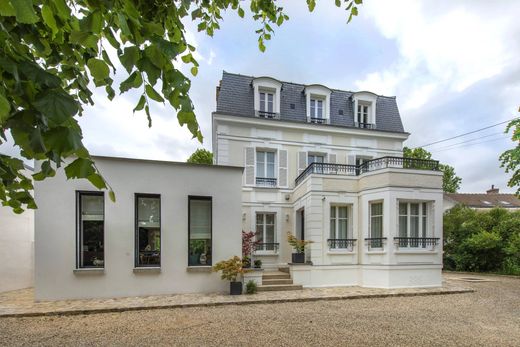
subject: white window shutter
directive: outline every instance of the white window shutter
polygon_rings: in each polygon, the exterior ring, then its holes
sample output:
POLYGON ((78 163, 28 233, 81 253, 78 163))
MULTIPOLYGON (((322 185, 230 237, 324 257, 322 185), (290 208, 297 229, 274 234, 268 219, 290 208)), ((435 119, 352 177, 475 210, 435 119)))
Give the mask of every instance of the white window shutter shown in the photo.
POLYGON ((347 164, 350 165, 356 165, 356 156, 353 154, 348 154, 347 157, 347 164))
POLYGON ((246 147, 245 150, 245 185, 254 185, 255 177, 255 151, 254 147, 246 147))
POLYGON ((329 154, 328 158, 328 162, 331 163, 335 164, 336 162, 336 154, 331 154, 333 153, 329 154))
POLYGON ((287 150, 279 150, 279 173, 278 177, 279 181, 279 186, 282 187, 287 187, 288 185, 288 154, 287 150))
POLYGON ((298 174, 300 174, 306 169, 307 165, 307 152, 305 151, 302 151, 298 152, 298 174))

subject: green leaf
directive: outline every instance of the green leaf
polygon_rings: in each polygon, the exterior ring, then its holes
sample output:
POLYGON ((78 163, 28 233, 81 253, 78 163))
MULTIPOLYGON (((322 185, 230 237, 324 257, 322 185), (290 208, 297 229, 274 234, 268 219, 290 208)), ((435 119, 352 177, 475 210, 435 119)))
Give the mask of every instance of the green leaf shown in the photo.
POLYGON ((57 24, 52 10, 50 6, 46 4, 45 3, 42 7, 41 12, 44 23, 51 29, 52 34, 52 38, 54 39, 58 30, 57 24))
POLYGON ((113 190, 110 190, 109 193, 109 197, 111 201, 115 203, 116 202, 116 198, 115 194, 113 190))
POLYGON ((140 99, 139 100, 137 105, 136 106, 133 110, 134 113, 143 109, 145 105, 146 101, 146 99, 144 95, 141 95, 140 99))
POLYGON ((127 79, 120 84, 120 92, 121 94, 133 88, 137 88, 141 86, 143 82, 140 71, 134 71, 127 79))
POLYGON ((193 76, 197 76, 198 70, 199 69, 195 66, 194 65, 191 69, 191 72, 193 76))
POLYGON ((126 47, 123 54, 119 56, 120 61, 123 66, 124 66, 128 73, 132 73, 131 72, 139 59, 140 53, 140 52, 139 48, 135 46, 130 46, 132 47, 126 47))
POLYGON ((91 74, 96 81, 103 81, 110 76, 110 71, 108 66, 103 60, 95 58, 92 58, 88 60, 87 65, 89 69, 91 74))
POLYGON ((151 85, 147 84, 145 87, 146 94, 152 99, 159 102, 164 102, 164 100, 162 96, 157 92, 155 90, 151 85))
POLYGON ((97 49, 98 38, 94 35, 87 32, 79 31, 72 31, 69 37, 70 42, 74 44, 76 44, 80 46, 84 46, 90 48, 97 49))
POLYGON ((78 103, 70 95, 58 90, 48 90, 39 95, 34 103, 36 109, 46 116, 50 127, 57 126, 62 124, 75 115, 78 111, 78 103))
MULTIPOLYGON (((10 2, 14 9, 16 14, 16 18, 18 22, 26 24, 33 24, 39 21, 39 18, 34 10, 33 4, 33 0, 11 0, 10 2)), ((5 2, 7 0, 1 0, 5 2)))
POLYGON ((9 117, 11 108, 9 103, 8 101, 2 93, 0 93, 0 128, 6 122, 9 117))
POLYGON ((99 174, 95 173, 91 175, 86 178, 97 188, 101 190, 102 189, 107 188, 105 180, 99 175, 99 174))
POLYGON ((35 179, 33 180, 39 181, 43 180, 48 177, 54 177, 56 173, 54 169, 51 166, 51 165, 50 161, 46 161, 42 163, 41 167, 41 171, 31 176, 35 179))
POLYGON ((86 178, 95 173, 95 168, 94 168, 92 160, 82 158, 78 158, 65 167, 65 171, 67 178, 86 178))
POLYGON ((144 51, 145 54, 156 67, 160 69, 163 69, 167 61, 164 57, 163 53, 161 51, 157 45, 149 45, 144 51))
POLYGON ((316 5, 316 1, 314 0, 307 0, 308 8, 311 13, 314 9, 316 5))
POLYGON ((16 13, 9 1, 0 1, 0 15, 3 16, 16 16, 16 13))
POLYGON ((244 16, 244 11, 240 6, 238 9, 238 14, 242 19, 244 16))

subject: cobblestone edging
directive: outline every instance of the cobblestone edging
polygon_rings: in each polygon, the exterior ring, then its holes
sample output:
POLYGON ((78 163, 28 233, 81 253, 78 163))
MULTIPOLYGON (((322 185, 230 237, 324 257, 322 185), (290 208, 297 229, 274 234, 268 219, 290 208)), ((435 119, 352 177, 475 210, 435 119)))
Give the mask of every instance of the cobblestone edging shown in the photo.
POLYGON ((132 306, 102 307, 97 307, 78 309, 77 308, 42 311, 33 311, 25 309, 20 312, 0 312, 0 318, 19 317, 65 316, 66 315, 77 315, 133 311, 181 308, 204 307, 232 305, 271 304, 293 302, 335 301, 344 300, 397 297, 406 297, 423 296, 473 293, 473 289, 462 288, 450 289, 423 289, 420 291, 415 291, 384 293, 379 293, 357 294, 352 293, 344 295, 315 296, 276 298, 260 298, 256 299, 254 295, 245 297, 247 299, 203 302, 168 303, 152 305, 132 306))

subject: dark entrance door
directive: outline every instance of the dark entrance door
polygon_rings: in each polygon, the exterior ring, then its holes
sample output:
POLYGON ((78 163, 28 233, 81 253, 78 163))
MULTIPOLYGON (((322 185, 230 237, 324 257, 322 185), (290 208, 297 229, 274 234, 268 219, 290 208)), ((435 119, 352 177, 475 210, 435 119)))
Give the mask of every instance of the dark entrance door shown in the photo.
POLYGON ((303 207, 300 212, 300 222, 301 228, 300 232, 301 236, 301 240, 305 240, 305 215, 303 207))

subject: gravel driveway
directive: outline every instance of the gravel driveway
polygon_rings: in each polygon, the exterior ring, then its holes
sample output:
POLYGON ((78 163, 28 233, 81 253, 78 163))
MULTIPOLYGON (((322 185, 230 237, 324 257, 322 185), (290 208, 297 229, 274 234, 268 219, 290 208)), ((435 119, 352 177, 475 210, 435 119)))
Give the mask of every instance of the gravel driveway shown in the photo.
MULTIPOLYGON (((477 276, 494 280, 493 282, 462 282, 464 286, 476 289, 476 293, 414 297, 401 297, 339 301, 323 301, 315 302, 173 309, 57 317, 15 318, 0 318, 0 345, 12 346, 17 345, 44 346, 67 345, 100 345, 123 346, 146 345, 209 346, 289 346, 341 346, 346 345, 403 346, 446 345, 469 346, 520 346, 520 279, 490 276, 477 276)), ((469 275, 447 274, 451 278, 470 277, 469 275)))

